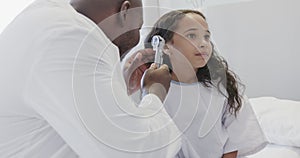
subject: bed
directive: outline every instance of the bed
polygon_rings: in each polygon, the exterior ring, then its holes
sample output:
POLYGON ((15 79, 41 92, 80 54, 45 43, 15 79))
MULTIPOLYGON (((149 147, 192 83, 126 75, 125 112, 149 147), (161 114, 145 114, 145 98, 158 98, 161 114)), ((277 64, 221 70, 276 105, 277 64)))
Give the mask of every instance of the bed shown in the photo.
POLYGON ((253 155, 248 156, 245 158, 300 158, 300 101, 296 101, 283 99, 279 99, 274 97, 260 97, 256 98, 250 98, 249 100, 257 117, 263 131, 268 139, 269 143, 266 147, 257 153, 253 155))

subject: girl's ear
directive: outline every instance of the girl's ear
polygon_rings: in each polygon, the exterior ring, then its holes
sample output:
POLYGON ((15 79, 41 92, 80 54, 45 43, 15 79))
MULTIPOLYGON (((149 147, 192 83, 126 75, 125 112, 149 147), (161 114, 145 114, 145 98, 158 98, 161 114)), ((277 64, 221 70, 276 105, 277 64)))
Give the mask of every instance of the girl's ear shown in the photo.
POLYGON ((169 49, 170 42, 169 44, 169 42, 165 44, 163 50, 164 53, 169 56, 171 55, 171 53, 169 49))
POLYGON ((173 37, 170 41, 169 41, 172 46, 174 43, 173 37))
POLYGON ((166 55, 171 56, 173 55, 174 51, 176 51, 176 48, 174 48, 173 44, 172 44, 169 42, 165 44, 164 49, 165 50, 163 50, 166 55))
POLYGON ((168 44, 165 44, 163 49, 169 49, 168 44))
POLYGON ((163 50, 164 48, 165 55, 166 53, 169 57, 172 53, 170 50, 171 47, 174 47, 172 46, 174 43, 173 39, 172 39, 165 44, 163 50))
POLYGON ((167 41, 165 45, 174 45, 174 41, 173 38, 169 40, 168 39, 168 43, 167 41))

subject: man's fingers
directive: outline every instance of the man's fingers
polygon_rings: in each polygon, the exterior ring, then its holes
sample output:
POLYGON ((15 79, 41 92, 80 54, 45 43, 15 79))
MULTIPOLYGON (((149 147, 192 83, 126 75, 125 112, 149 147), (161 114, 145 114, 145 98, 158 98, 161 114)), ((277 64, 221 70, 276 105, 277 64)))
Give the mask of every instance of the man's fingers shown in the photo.
POLYGON ((154 60, 155 53, 152 49, 150 50, 145 50, 141 52, 142 54, 142 59, 141 59, 143 63, 147 63, 155 61, 154 60))
POLYGON ((142 60, 142 55, 139 51, 135 56, 132 62, 133 66, 134 65, 138 63, 142 60))
POLYGON ((155 70, 153 69, 157 69, 157 67, 156 63, 152 63, 149 68, 150 69, 155 70))
POLYGON ((147 63, 153 62, 155 54, 153 50, 151 49, 143 49, 145 50, 141 50, 135 53, 131 56, 131 58, 128 63, 131 70, 132 69, 136 69, 138 67, 147 63))
POLYGON ((136 53, 138 54, 135 54, 134 58, 130 60, 127 66, 128 70, 129 71, 133 71, 134 70, 141 65, 142 55, 141 53, 136 53))
POLYGON ((166 64, 162 64, 164 65, 161 65, 159 69, 162 69, 169 70, 169 68, 166 64))
POLYGON ((169 71, 169 67, 165 64, 161 65, 158 69, 158 65, 156 63, 152 63, 150 67, 149 68, 149 69, 153 70, 157 69, 160 70, 165 70, 169 71))
POLYGON ((150 56, 154 55, 155 53, 155 51, 151 48, 146 48, 148 49, 144 49, 143 51, 145 55, 150 56))

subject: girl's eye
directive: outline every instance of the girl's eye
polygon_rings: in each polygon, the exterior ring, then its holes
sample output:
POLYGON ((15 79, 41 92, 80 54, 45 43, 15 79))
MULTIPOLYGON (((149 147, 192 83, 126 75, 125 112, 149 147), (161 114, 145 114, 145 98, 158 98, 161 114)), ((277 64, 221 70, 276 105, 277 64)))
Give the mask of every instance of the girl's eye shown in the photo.
POLYGON ((195 39, 197 37, 196 34, 191 34, 193 33, 189 34, 188 33, 187 38, 191 39, 195 39))
POLYGON ((210 35, 206 35, 204 36, 205 40, 210 40, 210 35))

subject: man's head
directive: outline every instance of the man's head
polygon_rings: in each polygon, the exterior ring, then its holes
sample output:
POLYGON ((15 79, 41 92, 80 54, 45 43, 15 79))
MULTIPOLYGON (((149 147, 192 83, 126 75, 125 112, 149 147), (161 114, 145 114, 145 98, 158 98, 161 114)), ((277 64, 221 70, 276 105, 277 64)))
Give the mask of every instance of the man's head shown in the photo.
POLYGON ((117 45, 120 50, 120 56, 121 56, 128 52, 132 48, 139 42, 140 36, 139 31, 143 23, 143 15, 142 4, 141 0, 71 0, 71 4, 76 10, 89 18, 97 24, 104 32, 111 41, 116 45, 117 45))

